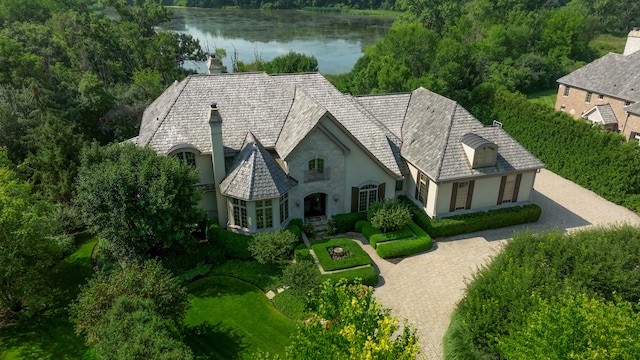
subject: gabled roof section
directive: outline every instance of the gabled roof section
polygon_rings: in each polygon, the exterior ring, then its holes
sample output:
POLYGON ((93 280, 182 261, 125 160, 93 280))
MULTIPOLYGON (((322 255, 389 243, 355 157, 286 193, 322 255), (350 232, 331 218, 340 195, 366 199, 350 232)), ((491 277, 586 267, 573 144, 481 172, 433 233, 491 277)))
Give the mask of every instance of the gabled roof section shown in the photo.
POLYGON ((557 80, 557 82, 563 84, 606 95, 621 99, 633 101, 640 101, 640 58, 640 51, 625 56, 625 55, 610 53, 580 68, 557 80))
POLYGON ((293 83, 304 89, 305 93, 311 97, 325 108, 336 120, 340 126, 363 146, 363 150, 369 153, 371 157, 390 173, 398 177, 401 175, 400 166, 400 157, 396 155, 388 139, 394 135, 378 120, 370 114, 355 100, 350 95, 346 95, 340 92, 319 73, 307 73, 305 74, 289 74, 272 76, 272 80, 288 84, 293 83))
POLYGON ((591 121, 599 123, 604 125, 609 124, 617 124, 618 122, 617 118, 610 104, 605 104, 601 105, 597 105, 583 114, 582 117, 591 121))
POLYGON ((273 147, 293 100, 294 86, 273 81, 273 77, 263 73, 243 73, 239 74, 193 75, 188 77, 180 83, 169 88, 144 112, 138 144, 142 146, 148 145, 160 153, 166 153, 174 145, 180 143, 190 143, 203 153, 211 153, 210 129, 208 124, 209 104, 217 103, 222 122, 223 144, 226 150, 240 151, 246 133, 250 131, 260 138, 266 147, 273 147))
POLYGON ((296 185, 297 181, 289 177, 251 132, 246 135, 242 149, 234 161, 229 173, 221 183, 220 188, 223 195, 248 201, 254 201, 266 199, 271 199, 280 197, 296 185))
POLYGON ((295 97, 293 103, 285 121, 275 146, 276 150, 281 158, 285 159, 295 148, 309 133, 318 123, 323 116, 327 113, 327 110, 302 90, 296 86, 295 97))
POLYGON ((640 102, 638 102, 625 107, 625 110, 631 114, 640 115, 640 102))
POLYGON ((411 93, 396 93, 392 94, 372 95, 358 96, 353 98, 371 114, 381 121, 397 138, 402 138, 402 127, 409 102, 411 97, 411 93))
POLYGON ((438 182, 505 172, 538 169, 545 165, 525 149, 499 127, 486 127, 465 109, 454 101, 422 88, 413 91, 402 130, 403 137, 402 154, 406 160, 421 170, 434 181, 438 182), (499 148, 498 159, 495 166, 472 169, 460 143, 467 133, 472 133, 486 141, 496 144, 499 148))

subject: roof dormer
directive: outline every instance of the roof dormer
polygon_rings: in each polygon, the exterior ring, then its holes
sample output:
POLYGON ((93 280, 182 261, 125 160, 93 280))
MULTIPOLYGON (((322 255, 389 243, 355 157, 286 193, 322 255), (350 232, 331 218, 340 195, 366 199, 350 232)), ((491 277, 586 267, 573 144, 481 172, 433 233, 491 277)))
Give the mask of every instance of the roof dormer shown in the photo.
POLYGON ((479 168, 491 166, 495 166, 497 161, 498 147, 496 144, 474 133, 467 133, 462 137, 461 142, 463 149, 472 168, 479 168))

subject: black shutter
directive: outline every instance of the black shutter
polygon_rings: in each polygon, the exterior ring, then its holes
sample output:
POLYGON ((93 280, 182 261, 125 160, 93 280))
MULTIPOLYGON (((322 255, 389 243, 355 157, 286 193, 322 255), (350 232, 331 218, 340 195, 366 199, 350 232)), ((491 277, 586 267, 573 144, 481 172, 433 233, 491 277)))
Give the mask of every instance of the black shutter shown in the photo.
POLYGON ((522 174, 517 174, 516 180, 515 184, 512 198, 512 202, 517 202, 520 184, 521 182, 522 174))
POLYGON ((357 187, 352 187, 351 190, 351 212, 358 212, 358 204, 359 188, 357 187))
POLYGON ((386 183, 381 183, 378 187, 378 200, 384 200, 385 196, 385 193, 386 183))
POLYGON ((507 176, 502 176, 500 185, 498 197, 497 201, 497 205, 503 204, 502 203, 503 201, 504 191, 507 179, 507 176))
POLYGON ((465 209, 470 209, 471 207, 473 195, 474 186, 475 180, 471 180, 470 182, 469 180, 468 187, 467 196, 465 209))
POLYGON ((455 182, 452 185, 451 198, 450 203, 449 212, 453 212, 455 210, 455 206, 457 194, 458 184, 459 183, 455 182))

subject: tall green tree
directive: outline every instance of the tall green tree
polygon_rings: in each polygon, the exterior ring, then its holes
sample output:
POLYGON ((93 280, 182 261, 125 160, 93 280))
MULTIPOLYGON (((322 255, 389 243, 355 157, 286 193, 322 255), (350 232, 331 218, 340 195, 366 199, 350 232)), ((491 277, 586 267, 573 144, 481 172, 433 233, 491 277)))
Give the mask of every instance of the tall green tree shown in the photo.
MULTIPOLYGON (((157 324, 157 317, 169 323, 172 328, 180 326, 186 313, 188 302, 186 289, 156 260, 149 260, 143 263, 132 263, 115 270, 109 274, 99 272, 82 287, 77 299, 73 302, 70 308, 71 319, 74 323, 77 334, 83 334, 88 345, 93 346, 104 341, 102 345, 113 350, 112 341, 123 338, 114 338, 110 332, 117 330, 117 326, 138 326, 130 323, 132 317, 136 317, 136 312, 141 310, 140 316, 153 324, 157 324), (125 317, 127 324, 115 324, 119 319, 125 321, 125 317), (129 299, 132 302, 123 302, 122 298, 129 299)), ((133 343, 127 342, 127 346, 133 346, 138 340, 132 339, 133 343)), ((130 339, 134 334, 124 333, 130 339)))
POLYGON ((5 150, 0 148, 0 312, 6 321, 29 317, 45 307, 52 299, 52 291, 49 285, 48 277, 52 267, 64 253, 70 249, 71 239, 55 236, 57 226, 52 216, 52 206, 37 199, 32 193, 31 186, 18 178, 7 158, 5 150))
POLYGON ((75 200, 85 222, 94 231, 102 235, 108 243, 108 249, 119 259, 147 257, 160 254, 163 250, 177 245, 188 246, 195 242, 191 234, 205 215, 196 206, 201 196, 200 192, 195 186, 199 179, 197 170, 175 158, 157 155, 152 149, 139 147, 131 143, 123 143, 101 147, 94 145, 85 149, 78 175, 75 200))
POLYGON ((358 283, 349 284, 343 279, 335 284, 326 281, 321 287, 320 294, 317 299, 315 315, 300 326, 297 334, 292 337, 292 344, 287 349, 287 356, 292 359, 397 359, 415 359, 419 351, 419 345, 413 328, 408 323, 400 327, 396 318, 391 316, 389 310, 381 307, 373 297, 373 289, 358 283))

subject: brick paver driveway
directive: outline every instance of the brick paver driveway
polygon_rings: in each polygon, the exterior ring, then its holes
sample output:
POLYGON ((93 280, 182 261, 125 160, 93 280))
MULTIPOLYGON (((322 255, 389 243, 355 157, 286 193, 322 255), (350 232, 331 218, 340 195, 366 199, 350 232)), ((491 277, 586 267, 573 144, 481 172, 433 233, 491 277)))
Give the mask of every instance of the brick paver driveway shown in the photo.
POLYGON ((449 317, 456 303, 462 298, 465 286, 465 279, 470 279, 473 272, 487 261, 514 232, 528 228, 534 231, 556 228, 569 231, 594 225, 620 223, 640 224, 640 217, 623 207, 610 203, 591 192, 546 170, 542 170, 536 177, 533 201, 542 207, 543 211, 539 223, 487 231, 449 238, 444 241, 439 241, 431 252, 407 258, 395 265, 379 258, 369 245, 365 246, 380 270, 381 282, 375 290, 375 296, 401 319, 406 318, 417 327, 423 354, 427 359, 442 359, 442 338, 449 324, 449 317))

